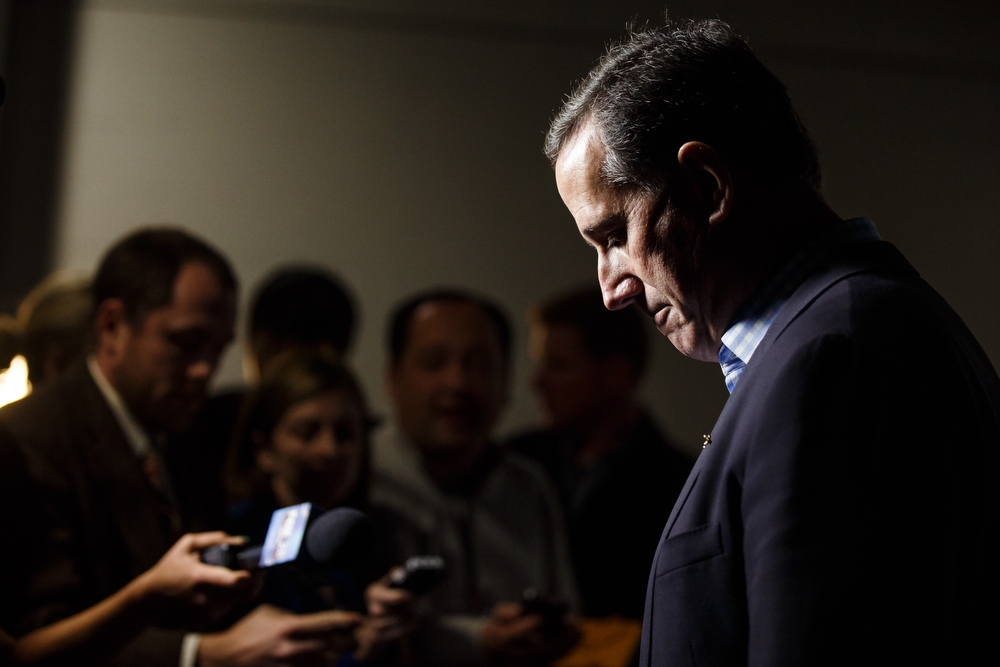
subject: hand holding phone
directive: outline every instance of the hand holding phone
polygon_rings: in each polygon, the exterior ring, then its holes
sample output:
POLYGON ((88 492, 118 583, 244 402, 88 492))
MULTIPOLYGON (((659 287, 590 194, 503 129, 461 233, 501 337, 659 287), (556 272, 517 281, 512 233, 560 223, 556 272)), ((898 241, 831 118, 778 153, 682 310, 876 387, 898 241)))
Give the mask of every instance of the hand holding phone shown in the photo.
POLYGON ((444 581, 447 575, 446 567, 443 558, 436 556, 414 556, 408 559, 403 566, 390 573, 388 587, 405 589, 417 595, 423 595, 444 581))
POLYGON ((523 614, 536 614, 543 617, 542 633, 558 632, 562 627, 569 608, 567 603, 557 601, 543 597, 533 587, 523 589, 521 603, 523 614))
POLYGON ((481 634, 481 641, 485 653, 503 662, 514 661, 519 663, 546 664, 563 655, 575 644, 580 636, 576 626, 566 620, 566 605, 542 598, 533 591, 522 593, 522 602, 501 602, 496 605, 481 634))

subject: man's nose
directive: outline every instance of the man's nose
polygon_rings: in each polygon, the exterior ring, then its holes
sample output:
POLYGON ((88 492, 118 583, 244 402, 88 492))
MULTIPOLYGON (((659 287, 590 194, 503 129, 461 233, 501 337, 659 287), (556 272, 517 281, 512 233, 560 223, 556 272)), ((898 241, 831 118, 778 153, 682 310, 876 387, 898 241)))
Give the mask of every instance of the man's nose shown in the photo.
POLYGON ((543 392, 546 382, 546 368, 543 361, 539 361, 534 363, 530 373, 529 380, 531 386, 537 394, 543 392))
POLYGON ((187 374, 189 379, 196 380, 201 380, 208 381, 214 373, 217 364, 217 360, 205 359, 199 359, 191 363, 187 368, 187 374))
POLYGON ((613 262, 604 254, 599 256, 598 275, 605 307, 612 311, 622 309, 639 299, 643 292, 643 286, 641 281, 619 262, 613 262))
POLYGON ((533 364, 529 374, 529 384, 533 389, 538 390, 540 387, 542 380, 542 371, 540 363, 536 362, 533 364))
POLYGON ((457 389, 464 389, 468 383, 468 379, 469 373, 466 364, 462 363, 458 358, 448 363, 445 369, 445 379, 446 383, 450 388, 457 389))
POLYGON ((318 445, 317 449, 319 454, 326 458, 335 458, 338 453, 340 445, 336 436, 334 429, 330 427, 327 427, 322 429, 318 437, 318 445))

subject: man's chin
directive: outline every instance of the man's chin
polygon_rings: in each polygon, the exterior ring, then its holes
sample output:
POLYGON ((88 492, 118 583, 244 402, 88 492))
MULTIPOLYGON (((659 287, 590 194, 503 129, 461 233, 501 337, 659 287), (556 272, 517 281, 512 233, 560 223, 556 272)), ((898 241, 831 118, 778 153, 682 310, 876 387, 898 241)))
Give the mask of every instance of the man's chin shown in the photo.
POLYGON ((196 403, 188 403, 178 406, 172 406, 172 410, 162 412, 158 417, 159 426, 165 431, 171 434, 179 434, 185 432, 191 427, 205 401, 199 401, 196 403))
POLYGON ((657 329, 665 335, 669 335, 667 331, 677 326, 670 321, 671 317, 675 312, 672 306, 667 305, 657 310, 650 310, 651 316, 657 329))
POLYGON ((451 452, 467 450, 483 439, 485 439, 480 429, 470 428, 449 428, 437 430, 424 445, 427 449, 436 453, 445 454, 451 452))
POLYGON ((680 353, 692 359, 709 362, 718 362, 718 349, 707 342, 707 337, 700 333, 692 323, 681 326, 659 329, 680 353))
POLYGON ((568 411, 550 411, 543 413, 541 420, 541 424, 544 429, 552 431, 564 431, 569 430, 573 425, 578 424, 585 420, 585 416, 574 414, 568 411))

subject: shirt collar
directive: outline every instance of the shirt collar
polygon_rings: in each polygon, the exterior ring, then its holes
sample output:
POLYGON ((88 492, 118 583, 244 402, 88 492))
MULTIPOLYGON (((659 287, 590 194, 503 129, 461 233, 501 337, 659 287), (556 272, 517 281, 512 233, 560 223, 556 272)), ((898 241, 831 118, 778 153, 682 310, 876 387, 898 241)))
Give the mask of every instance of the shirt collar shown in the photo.
POLYGON ((112 412, 128 443, 136 457, 142 459, 147 455, 152 447, 152 440, 148 434, 140 425, 128 409, 123 399, 106 378, 97 363, 95 357, 92 355, 87 358, 87 367, 94 381, 112 412))
POLYGON ((836 250, 850 243, 865 241, 879 241, 880 237, 872 221, 866 218, 854 218, 835 226, 812 241, 799 251, 785 267, 750 299, 737 316, 734 323, 723 335, 719 355, 719 359, 728 390, 732 393, 745 367, 764 338, 771 325, 795 289, 825 260, 836 250))

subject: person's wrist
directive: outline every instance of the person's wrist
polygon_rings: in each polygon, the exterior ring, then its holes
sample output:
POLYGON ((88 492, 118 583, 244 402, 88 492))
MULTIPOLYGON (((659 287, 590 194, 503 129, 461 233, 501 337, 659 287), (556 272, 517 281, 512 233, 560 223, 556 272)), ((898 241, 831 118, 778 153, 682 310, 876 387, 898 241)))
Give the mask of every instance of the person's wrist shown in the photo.
MULTIPOLYGON (((351 652, 344 654, 341 659, 348 658, 353 662, 342 664, 360 664, 372 660, 377 657, 383 647, 381 643, 377 641, 362 641, 359 639, 357 647, 351 652)), ((338 662, 338 667, 343 663, 338 662)))
POLYGON ((225 654, 225 637, 223 633, 203 634, 199 644, 196 663, 196 667, 224 667, 225 663, 223 657, 225 654))
POLYGON ((119 591, 123 605, 133 617, 147 621, 152 615, 154 603, 155 584, 149 570, 148 570, 131 581, 119 591))

